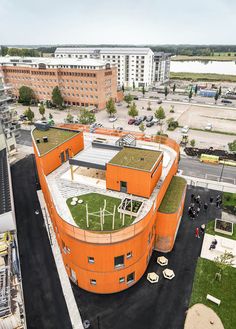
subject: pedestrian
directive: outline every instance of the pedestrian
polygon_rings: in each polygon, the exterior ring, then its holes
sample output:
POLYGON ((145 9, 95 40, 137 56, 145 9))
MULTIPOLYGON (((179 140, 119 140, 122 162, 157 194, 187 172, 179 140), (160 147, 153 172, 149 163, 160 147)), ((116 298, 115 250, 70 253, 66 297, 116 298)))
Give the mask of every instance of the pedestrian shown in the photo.
POLYGON ((191 197, 191 201, 194 201, 195 196, 192 192, 191 197))
POLYGON ((195 236, 196 238, 200 238, 199 233, 199 229, 198 226, 195 230, 195 236))
POLYGON ((208 204, 206 203, 204 203, 204 210, 207 210, 208 208, 208 204))
POLYGON ((205 224, 202 224, 200 227, 201 233, 204 234, 205 230, 205 224))
POLYGON ((196 212, 197 217, 198 216, 200 212, 200 207, 197 207, 196 212))
POLYGON ((210 203, 213 203, 214 199, 211 195, 210 199, 210 203))

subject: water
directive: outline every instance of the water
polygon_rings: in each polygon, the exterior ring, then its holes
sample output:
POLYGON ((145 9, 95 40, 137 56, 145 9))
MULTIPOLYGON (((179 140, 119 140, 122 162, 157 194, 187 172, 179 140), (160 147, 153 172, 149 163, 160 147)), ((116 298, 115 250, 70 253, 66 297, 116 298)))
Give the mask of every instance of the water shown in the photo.
POLYGON ((171 61, 171 66, 170 68, 171 72, 181 72, 202 73, 212 73, 221 74, 232 75, 236 75, 236 62, 234 61, 229 61, 225 62, 221 61, 171 61))

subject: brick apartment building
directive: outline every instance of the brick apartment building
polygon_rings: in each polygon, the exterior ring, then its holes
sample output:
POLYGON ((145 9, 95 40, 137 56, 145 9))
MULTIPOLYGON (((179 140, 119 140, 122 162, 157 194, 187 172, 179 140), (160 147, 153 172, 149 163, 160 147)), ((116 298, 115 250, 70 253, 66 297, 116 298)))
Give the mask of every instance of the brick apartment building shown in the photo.
POLYGON ((63 59, 53 58, 32 58, 10 57, 0 57, 0 72, 2 71, 4 83, 12 85, 12 92, 17 98, 19 95, 19 88, 22 86, 27 86, 33 89, 36 99, 42 101, 51 100, 52 91, 55 86, 58 86, 60 90, 66 105, 90 106, 94 106, 100 109, 105 108, 107 100, 111 98, 118 101, 121 95, 117 90, 117 68, 113 65, 104 61, 95 59, 71 59, 67 58, 63 59))

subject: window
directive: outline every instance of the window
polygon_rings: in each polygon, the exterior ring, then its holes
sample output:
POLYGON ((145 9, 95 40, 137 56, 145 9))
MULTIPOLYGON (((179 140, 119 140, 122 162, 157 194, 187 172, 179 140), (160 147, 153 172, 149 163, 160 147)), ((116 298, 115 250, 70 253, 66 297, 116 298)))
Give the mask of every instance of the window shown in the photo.
POLYGON ((119 283, 121 283, 125 282, 125 277, 121 277, 120 279, 119 277, 119 283))
POLYGON ((133 282, 135 277, 135 272, 133 272, 128 275, 127 276, 127 284, 129 284, 133 282))
POLYGON ((124 266, 124 255, 120 256, 118 256, 114 258, 114 264, 115 268, 121 267, 124 266))
POLYGON ((96 285, 96 280, 94 279, 90 279, 90 284, 92 285, 96 285))
POLYGON ((132 257, 132 252, 128 252, 126 256, 127 260, 128 259, 132 257))
POLYGON ((88 262, 92 264, 94 264, 95 260, 94 262, 94 257, 88 257, 88 262))

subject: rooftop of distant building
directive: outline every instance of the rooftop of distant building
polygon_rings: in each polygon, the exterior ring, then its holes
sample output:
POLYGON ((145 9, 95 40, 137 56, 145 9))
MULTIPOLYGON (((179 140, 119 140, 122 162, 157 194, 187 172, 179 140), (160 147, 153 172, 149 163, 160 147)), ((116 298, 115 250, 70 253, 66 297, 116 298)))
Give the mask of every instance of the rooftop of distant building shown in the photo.
POLYGON ((145 55, 149 53, 150 52, 152 52, 150 48, 146 47, 87 47, 89 48, 83 47, 58 47, 55 52, 55 54, 62 54, 60 53, 69 54, 73 54, 82 53, 80 54, 86 53, 84 54, 91 53, 96 53, 108 54, 112 53, 117 54, 129 54, 133 53, 137 55, 145 55))

